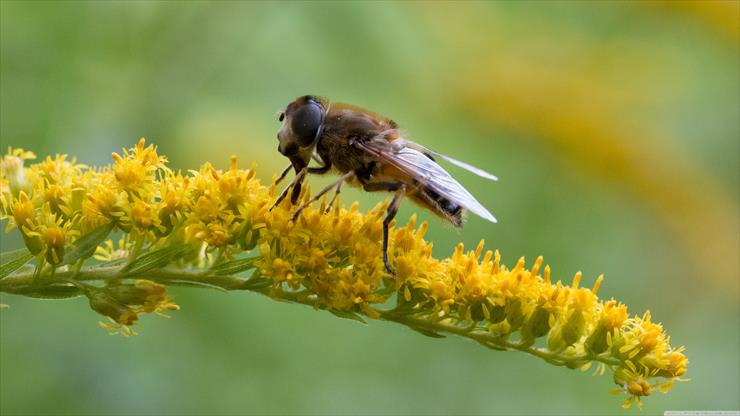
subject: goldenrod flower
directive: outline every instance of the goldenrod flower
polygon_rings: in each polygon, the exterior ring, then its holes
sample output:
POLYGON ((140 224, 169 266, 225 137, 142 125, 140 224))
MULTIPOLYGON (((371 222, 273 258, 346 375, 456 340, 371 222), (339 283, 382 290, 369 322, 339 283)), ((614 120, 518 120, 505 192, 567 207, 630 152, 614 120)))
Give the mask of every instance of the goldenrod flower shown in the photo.
POLYGON ((135 147, 129 150, 124 149, 124 155, 123 157, 114 152, 112 156, 115 162, 112 168, 118 187, 124 190, 132 196, 140 196, 149 194, 152 191, 155 184, 155 175, 157 171, 166 169, 166 158, 157 154, 155 145, 145 146, 145 140, 142 138, 135 147))
POLYGON ((1 190, 3 195, 8 193, 15 195, 22 191, 30 191, 29 183, 26 177, 26 173, 24 167, 24 160, 31 160, 36 158, 35 154, 21 149, 8 149, 8 153, 4 156, 0 162, 0 170, 4 178, 1 190))
MULTIPOLYGON (((386 273, 381 254, 383 203, 362 214, 356 202, 346 209, 337 204, 327 212, 325 199, 306 209, 296 222, 291 222, 294 208, 287 199, 270 211, 276 196, 275 185, 263 186, 255 176, 255 169, 239 169, 235 157, 226 172, 207 164, 186 174, 166 169, 166 158, 142 140, 134 148, 114 155, 114 165, 92 169, 60 156, 26 168, 4 169, 0 180, 2 216, 20 230, 29 251, 38 260, 34 273, 22 270, 0 279, 0 291, 34 296, 63 297, 87 296, 92 309, 110 319, 100 326, 130 336, 142 313, 161 312, 179 309, 167 293, 167 286, 184 285, 255 291, 280 300, 301 303, 329 311, 341 317, 360 320, 364 317, 394 321, 433 338, 451 334, 469 338, 489 348, 524 351, 559 366, 584 369, 596 362, 598 374, 611 369, 618 393, 626 393, 628 406, 657 390, 665 392, 685 373, 688 362, 682 348, 673 348, 661 325, 653 322, 649 312, 630 318, 627 307, 613 299, 602 302, 597 295, 603 276, 597 278, 592 288, 581 287, 582 275, 577 273, 570 284, 552 280, 550 269, 539 256, 529 267, 523 257, 511 268, 501 263, 499 251, 486 250, 483 240, 472 251, 459 244, 449 258, 433 258, 431 244, 424 239, 428 224, 417 225, 415 215, 405 226, 393 228, 389 253, 398 275, 394 279, 386 273), (125 233, 116 246, 108 237, 115 229, 125 233), (19 189, 18 176, 29 181, 19 189)), ((28 153, 17 150, 9 152, 16 161, 28 153)), ((309 196, 307 186, 300 198, 304 202, 309 196)))

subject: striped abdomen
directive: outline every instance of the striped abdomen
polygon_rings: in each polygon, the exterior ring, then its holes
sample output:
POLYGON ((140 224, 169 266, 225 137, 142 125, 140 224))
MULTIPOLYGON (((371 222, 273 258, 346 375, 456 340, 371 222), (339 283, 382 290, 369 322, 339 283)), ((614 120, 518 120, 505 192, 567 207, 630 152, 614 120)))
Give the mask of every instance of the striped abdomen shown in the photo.
POLYGON ((447 219, 456 227, 461 227, 463 222, 463 214, 464 210, 462 206, 447 198, 441 195, 437 192, 429 188, 422 185, 417 192, 409 196, 416 202, 426 207, 437 214, 447 219))

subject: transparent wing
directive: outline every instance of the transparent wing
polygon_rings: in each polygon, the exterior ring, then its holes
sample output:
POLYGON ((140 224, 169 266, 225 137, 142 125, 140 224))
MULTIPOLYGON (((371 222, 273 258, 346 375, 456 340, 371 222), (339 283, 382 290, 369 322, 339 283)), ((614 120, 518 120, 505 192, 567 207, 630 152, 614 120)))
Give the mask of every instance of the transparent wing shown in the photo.
POLYGON ((403 139, 399 139, 393 142, 393 147, 405 147, 412 148, 421 152, 424 153, 430 154, 443 159, 453 164, 479 176, 490 180, 497 181, 498 177, 484 170, 442 154, 429 149, 417 143, 403 139))
POLYGON ((377 139, 364 142, 359 142, 354 144, 383 161, 391 164, 417 181, 441 195, 459 204, 464 208, 481 217, 492 222, 497 222, 496 218, 483 206, 460 184, 444 169, 422 152, 410 147, 396 146, 395 140, 392 144, 384 139, 377 139))

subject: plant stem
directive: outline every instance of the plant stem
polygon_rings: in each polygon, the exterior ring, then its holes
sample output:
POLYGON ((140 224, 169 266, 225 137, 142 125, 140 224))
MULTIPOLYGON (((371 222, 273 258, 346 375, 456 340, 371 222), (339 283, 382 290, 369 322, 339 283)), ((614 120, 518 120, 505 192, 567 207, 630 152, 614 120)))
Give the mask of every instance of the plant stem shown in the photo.
MULTIPOLYGON (((34 278, 33 272, 15 274, 0 280, 0 292, 15 294, 19 294, 32 289, 37 290, 60 284, 67 285, 71 282, 98 281, 102 282, 123 279, 144 279, 163 284, 189 283, 195 285, 213 286, 226 290, 245 290, 261 294, 279 300, 311 306, 315 306, 312 300, 302 292, 294 292, 269 288, 256 288, 245 286, 248 279, 236 276, 220 276, 209 274, 203 274, 203 270, 190 270, 178 268, 161 268, 133 275, 125 273, 120 266, 99 266, 72 270, 58 271, 53 278, 34 278)), ((567 356, 530 345, 505 340, 481 328, 465 328, 427 319, 413 314, 403 314, 393 310, 380 311, 379 319, 404 325, 412 328, 457 335, 471 339, 489 348, 521 351, 533 355, 553 364, 575 368, 592 361, 597 361, 610 366, 616 366, 620 364, 618 360, 605 354, 600 355, 586 354, 578 356, 567 356)))

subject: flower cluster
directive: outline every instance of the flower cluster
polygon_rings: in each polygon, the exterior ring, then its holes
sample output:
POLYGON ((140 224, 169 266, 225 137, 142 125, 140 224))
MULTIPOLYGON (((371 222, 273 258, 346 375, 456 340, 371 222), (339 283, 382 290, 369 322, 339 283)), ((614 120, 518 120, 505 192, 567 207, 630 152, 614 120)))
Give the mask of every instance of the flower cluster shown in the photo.
MULTIPOLYGON (((398 276, 387 275, 381 258, 382 219, 387 205, 380 204, 363 214, 356 203, 345 209, 338 203, 328 208, 325 198, 304 211, 297 221, 291 221, 295 208, 287 198, 272 210, 277 187, 261 185, 253 169, 240 169, 234 156, 227 171, 218 170, 207 163, 197 171, 175 172, 166 167, 166 159, 142 140, 132 149, 113 155, 113 165, 91 169, 61 154, 24 168, 24 162, 35 157, 32 153, 12 149, 3 159, 0 186, 0 215, 8 221, 8 229, 18 228, 37 265, 32 273, 17 267, 18 272, 0 278, 0 291, 21 294, 65 294, 88 297, 92 309, 112 320, 103 326, 129 335, 140 314, 178 309, 167 294, 166 286, 181 284, 256 291, 283 300, 308 304, 346 318, 362 320, 362 316, 398 322, 424 334, 440 338, 445 333, 468 337, 490 348, 525 351, 556 365, 585 369, 594 362, 601 373, 611 370, 619 392, 628 394, 628 405, 657 390, 666 391, 686 373, 687 361, 682 348, 673 348, 661 325, 653 322, 649 313, 631 318, 626 306, 614 300, 600 300, 597 295, 603 276, 598 278, 591 289, 580 286, 582 275, 577 273, 570 284, 553 280, 541 257, 528 267, 522 257, 511 269, 501 263, 498 251, 485 251, 483 242, 467 252, 461 243, 449 258, 433 258, 431 243, 424 240, 427 224, 416 225, 415 215, 406 226, 392 228, 389 255, 398 276), (116 245, 108 238, 117 231, 124 235, 116 245), (254 270, 248 278, 242 272, 254 270)), ((310 190, 305 186, 299 200, 307 201, 310 190)))
POLYGON ((168 317, 162 312, 167 311, 179 310, 179 306, 170 301, 165 286, 146 280, 137 280, 132 283, 124 283, 118 282, 102 288, 91 286, 81 286, 89 300, 90 306, 93 310, 108 317, 111 322, 100 322, 101 327, 108 329, 113 333, 120 333, 124 335, 138 335, 131 327, 138 319, 140 313, 156 312, 163 316, 168 317))

